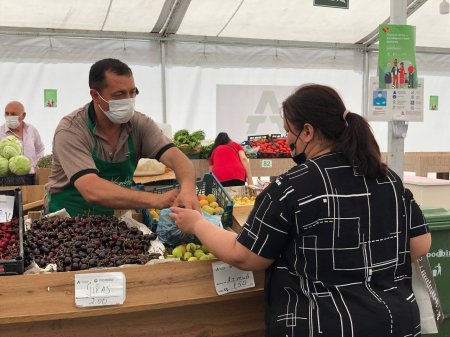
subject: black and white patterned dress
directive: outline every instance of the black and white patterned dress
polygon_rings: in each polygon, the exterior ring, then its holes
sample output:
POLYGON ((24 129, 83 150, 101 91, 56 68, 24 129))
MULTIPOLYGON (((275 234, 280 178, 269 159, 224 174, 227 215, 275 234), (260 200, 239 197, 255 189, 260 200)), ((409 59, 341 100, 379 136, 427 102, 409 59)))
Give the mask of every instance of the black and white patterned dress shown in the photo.
POLYGON ((238 241, 260 256, 276 260, 266 272, 265 296, 266 304, 266 336, 299 337, 353 337, 420 336, 420 322, 419 313, 411 286, 411 265, 409 251, 409 238, 429 232, 424 217, 409 190, 405 190, 401 181, 392 170, 385 179, 369 179, 355 171, 340 153, 329 153, 297 166, 279 177, 258 196, 253 210, 238 237, 238 241))

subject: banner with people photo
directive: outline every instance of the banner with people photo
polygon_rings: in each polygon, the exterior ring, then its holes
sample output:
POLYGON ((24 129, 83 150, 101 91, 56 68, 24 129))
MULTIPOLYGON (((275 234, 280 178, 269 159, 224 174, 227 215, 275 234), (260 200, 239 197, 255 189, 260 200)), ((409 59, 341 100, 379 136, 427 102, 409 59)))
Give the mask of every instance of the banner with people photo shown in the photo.
POLYGON ((405 88, 417 88, 418 80, 416 61, 415 32, 415 26, 405 25, 379 25, 379 47, 378 66, 379 88, 392 88, 396 89, 405 88))

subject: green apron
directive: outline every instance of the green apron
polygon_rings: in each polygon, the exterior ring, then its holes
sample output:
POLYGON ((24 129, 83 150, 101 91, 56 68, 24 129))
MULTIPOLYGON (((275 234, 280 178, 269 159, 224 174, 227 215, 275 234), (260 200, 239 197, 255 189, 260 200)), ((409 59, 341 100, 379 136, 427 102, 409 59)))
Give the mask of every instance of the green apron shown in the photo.
MULTIPOLYGON (((134 172, 136 168, 135 148, 130 134, 128 140, 129 155, 128 159, 121 162, 113 163, 104 161, 98 158, 97 153, 97 141, 94 132, 94 125, 87 111, 88 124, 90 132, 94 140, 94 147, 92 157, 99 172, 98 176, 124 187, 131 187, 134 172)), ((49 200, 48 213, 57 211, 63 208, 72 216, 88 214, 91 215, 113 215, 114 209, 92 204, 85 200, 73 184, 69 184, 62 192, 48 196, 49 200)))

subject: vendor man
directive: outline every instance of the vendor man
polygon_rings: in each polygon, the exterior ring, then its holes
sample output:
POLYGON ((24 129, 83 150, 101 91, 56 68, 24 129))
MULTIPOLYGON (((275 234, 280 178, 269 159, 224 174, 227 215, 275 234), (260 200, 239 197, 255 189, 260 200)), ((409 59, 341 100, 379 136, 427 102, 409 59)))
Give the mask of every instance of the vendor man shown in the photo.
POLYGON ((48 213, 65 208, 71 216, 86 214, 113 214, 114 209, 165 208, 174 205, 182 205, 188 208, 199 208, 195 190, 195 171, 192 163, 162 132, 151 118, 135 110, 135 97, 138 93, 131 69, 118 59, 103 59, 92 65, 89 75, 90 94, 92 101, 63 118, 56 129, 53 141, 53 163, 48 183, 46 187, 47 194, 45 206, 48 213), (174 190, 161 194, 142 192, 129 189, 137 163, 140 158, 155 158, 174 170, 177 180, 181 186, 181 190, 174 190))

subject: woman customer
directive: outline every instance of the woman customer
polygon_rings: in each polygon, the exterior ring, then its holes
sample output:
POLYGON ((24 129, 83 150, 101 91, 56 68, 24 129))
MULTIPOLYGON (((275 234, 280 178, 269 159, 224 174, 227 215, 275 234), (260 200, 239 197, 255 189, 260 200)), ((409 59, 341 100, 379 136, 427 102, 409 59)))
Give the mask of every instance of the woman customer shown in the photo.
POLYGON ((349 112, 335 90, 327 86, 311 84, 302 86, 282 103, 284 124, 288 142, 293 150, 293 158, 298 165, 281 175, 259 195, 244 227, 237 236, 231 232, 220 229, 204 220, 197 211, 175 208, 171 215, 182 230, 196 235, 207 248, 220 259, 243 270, 265 269, 266 336, 376 337, 385 336, 420 336, 419 312, 411 286, 411 262, 428 252, 431 240, 424 218, 410 191, 405 189, 400 178, 382 162, 378 145, 365 119, 354 113, 349 112))
POLYGON ((249 161, 245 154, 245 152, 241 145, 231 140, 227 133, 221 132, 216 137, 210 156, 210 168, 212 172, 217 178, 223 186, 234 186, 245 185, 246 180, 250 186, 253 184, 251 170, 249 161))

